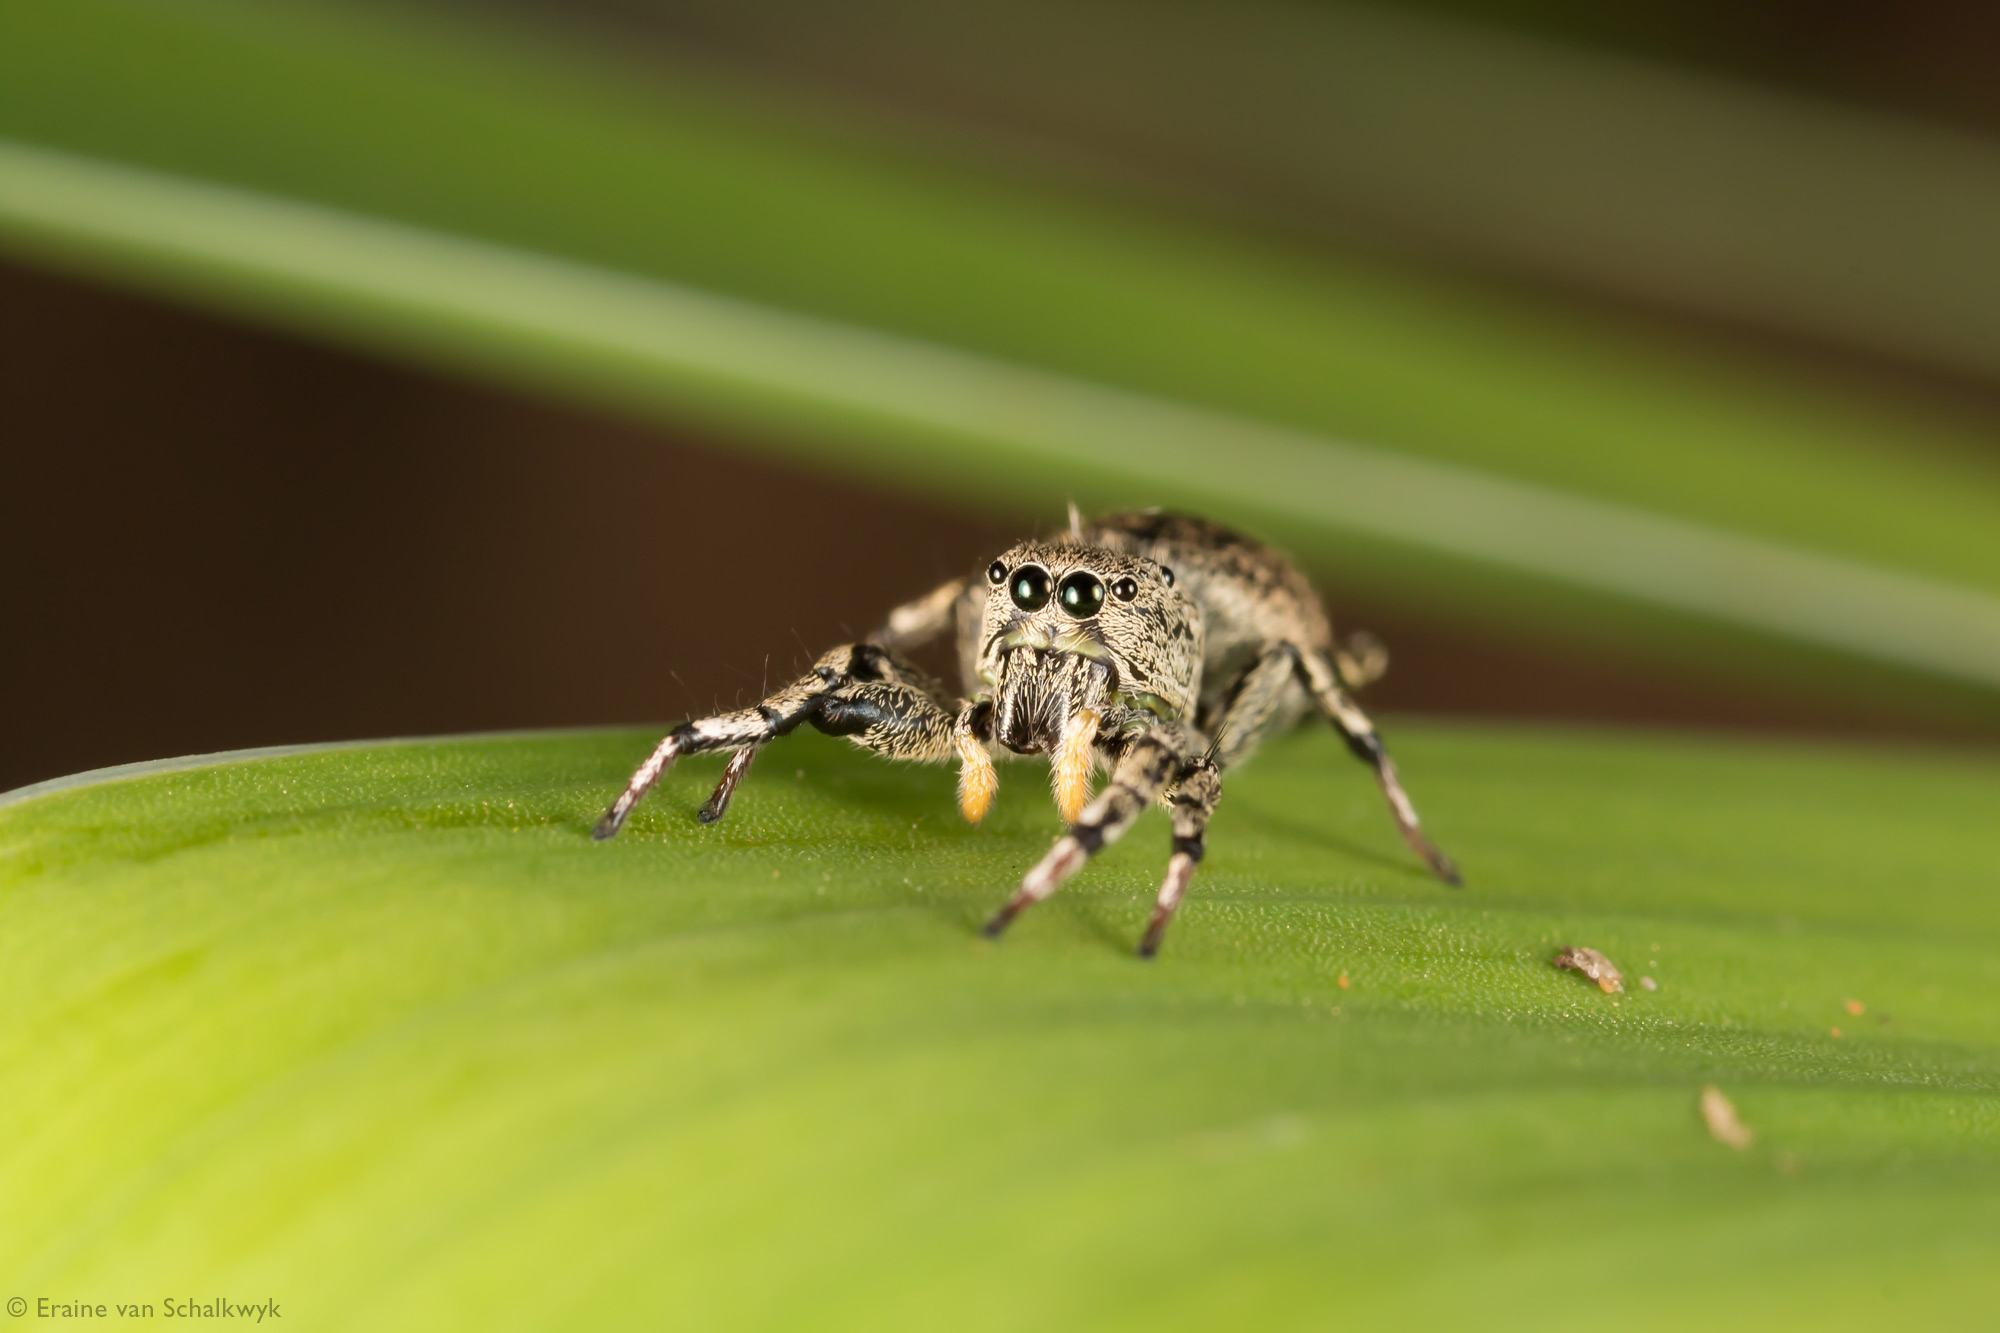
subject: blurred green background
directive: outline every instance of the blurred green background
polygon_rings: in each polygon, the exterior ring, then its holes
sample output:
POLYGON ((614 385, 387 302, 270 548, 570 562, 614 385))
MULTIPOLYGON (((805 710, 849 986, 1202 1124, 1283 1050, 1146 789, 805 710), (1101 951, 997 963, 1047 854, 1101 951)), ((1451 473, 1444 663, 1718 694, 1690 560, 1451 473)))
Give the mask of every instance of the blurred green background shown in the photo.
POLYGON ((1995 1294, 1972 1257, 1992 1235, 1991 746, 2000 735, 2000 104, 1990 6, 1442 0, 1426 4, 596 1, 17 0, 0 8, 0 557, 12 574, 0 788, 171 754, 363 737, 665 720, 741 700, 1017 534, 1085 508, 1169 504, 1243 525, 1298 554, 1342 625, 1381 633, 1393 668, 1367 701, 1413 740, 1412 787, 1474 877, 1464 900, 1414 887, 1325 736, 1299 740, 1234 789, 1174 973, 1135 979, 1116 955, 1156 867, 1135 849, 1004 963, 964 956, 967 925, 1047 831, 1036 812, 978 844, 935 830, 937 774, 890 776, 808 741, 809 790, 775 757, 750 790, 772 813, 717 853, 666 796, 643 849, 592 861, 574 844, 639 733, 345 753, 46 795, 0 814, 0 951, 16 994, 0 1052, 15 1088, 3 1271, 81 1288, 204 1277, 289 1286, 324 1325, 714 1322, 1294 1324, 1403 1308, 1420 1321, 1877 1324, 1914 1299, 1949 1323, 1995 1294), (1677 987, 1614 1012, 1543 964, 1554 944, 1667 942, 1677 987), (1689 1108, 1708 1079, 1729 1081, 1764 1138, 1742 1158, 1705 1139, 1689 1108), (1574 731, 1582 721, 1790 735, 1781 742, 1574 731), (147 1051, 172 1029, 179 1093, 149 1102, 147 1051), (1158 1157, 1118 1156, 1116 1131, 1159 1105, 1158 1157), (898 1091, 882 1126, 865 1116, 877 1075, 898 1091), (828 890, 783 877, 824 853, 828 890), (438 1160, 420 1191, 393 1164, 438 1160), (1864 1043, 1843 1002, 1869 990, 1864 1043))
MULTIPOLYGON (((344 650, 268 653, 272 599, 240 592, 186 652, 257 665, 205 695, 193 682, 131 706, 127 730, 14 778, 194 747, 147 718, 185 714, 213 745, 631 716, 661 711, 650 654, 693 680, 701 703, 762 676, 769 653, 867 619, 1075 497, 1087 506, 1162 503, 1209 511, 1284 542, 1327 584, 1338 616, 1406 644, 1381 701, 1390 707, 1992 737, 2000 681, 2000 156, 1978 86, 1950 96, 1958 42, 1982 31, 1977 10, 1923 10, 1896 60, 1864 19, 1774 7, 1592 17, 1587 7, 1524 9, 1513 28, 1438 12, 1285 5, 407 6, 23 3, 0 15, 0 235, 18 259, 365 350, 359 364, 327 355, 291 371, 348 412, 418 393, 457 395, 430 410, 460 419, 415 428, 394 405, 320 442, 324 418, 271 396, 273 420, 248 420, 239 325, 186 324, 146 335, 131 305, 76 315, 103 288, 19 291, 11 524, 25 564, 61 544, 68 512, 45 497, 104 490, 129 470, 103 452, 86 476, 48 455, 119 448, 170 478, 161 432, 205 412, 208 467, 257 476, 279 455, 353 458, 355 434, 403 433, 435 459, 441 438, 477 454, 495 393, 573 405, 551 436, 619 435, 620 457, 584 464, 556 438, 528 447, 590 507, 588 473, 699 468, 663 444, 640 463, 621 423, 658 422, 654 436, 751 469, 660 497, 654 544, 737 505, 743 526, 832 539, 758 509, 808 509, 822 484, 863 536, 841 584, 711 594, 694 621, 651 626, 638 600, 577 617, 557 631, 577 646, 570 669, 520 677, 486 705, 453 705, 471 657, 463 635, 426 637, 420 613, 392 618, 412 660, 448 661, 421 713, 394 704, 415 687, 355 657, 322 689, 294 690, 290 714, 263 684, 344 650), (129 401, 128 419, 80 429, 78 399, 129 401), (296 696, 368 693, 369 707, 305 715, 296 696), (448 372, 352 385, 391 360, 448 372), (122 336, 128 364, 81 372, 122 336)), ((75 639, 74 596, 40 598, 25 614, 29 638, 75 639)), ((403 578, 461 589, 403 518, 403 578)), ((149 487, 105 527, 132 534, 184 502, 149 487)), ((534 558, 583 582, 591 535, 541 545, 534 558)), ((119 573, 69 565, 51 583, 118 599, 119 573)), ((288 585, 338 598, 306 556, 286 562, 288 585)), ((312 522, 296 476, 247 508, 280 503, 312 522)), ((125 575, 163 543, 106 548, 125 575)), ((652 562, 635 549, 601 550, 623 577, 652 562)), ((370 473, 341 506, 408 480, 370 473)), ((511 654, 482 651, 481 676, 502 678, 511 654)), ((83 686, 73 672, 43 670, 32 686, 83 686)), ((87 681, 100 701, 130 688, 122 677, 87 681)))

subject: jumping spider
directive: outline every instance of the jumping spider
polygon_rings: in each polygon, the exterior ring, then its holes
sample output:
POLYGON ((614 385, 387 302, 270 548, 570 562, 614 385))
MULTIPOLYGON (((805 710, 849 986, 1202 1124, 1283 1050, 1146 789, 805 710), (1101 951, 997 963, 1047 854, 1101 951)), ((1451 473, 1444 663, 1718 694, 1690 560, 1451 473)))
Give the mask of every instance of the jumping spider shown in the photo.
POLYGON ((1341 646, 1309 582, 1282 554, 1200 519, 1149 511, 1115 514, 1085 524, 1073 509, 1066 534, 1014 546, 982 570, 897 609, 867 642, 832 649, 804 677, 753 707, 685 722, 661 741, 593 831, 599 841, 615 835, 636 803, 681 754, 733 750, 717 788, 696 816, 703 824, 719 821, 760 747, 806 723, 891 758, 924 762, 959 759, 958 801, 963 817, 976 825, 988 811, 998 785, 990 747, 1050 755, 1053 796, 1068 829, 983 929, 996 938, 1024 908, 1049 896, 1099 848, 1118 839, 1156 799, 1171 808, 1173 850, 1139 954, 1153 956, 1203 854, 1204 829, 1220 796, 1220 773, 1245 759, 1261 740, 1316 708, 1374 771, 1405 842, 1447 884, 1461 882, 1452 863, 1426 839, 1373 725, 1349 696, 1387 666, 1381 645, 1359 634, 1341 646), (941 688, 899 655, 954 628, 967 699, 953 708, 941 688), (1091 777, 1100 766, 1112 772, 1109 784, 1091 800, 1091 777))

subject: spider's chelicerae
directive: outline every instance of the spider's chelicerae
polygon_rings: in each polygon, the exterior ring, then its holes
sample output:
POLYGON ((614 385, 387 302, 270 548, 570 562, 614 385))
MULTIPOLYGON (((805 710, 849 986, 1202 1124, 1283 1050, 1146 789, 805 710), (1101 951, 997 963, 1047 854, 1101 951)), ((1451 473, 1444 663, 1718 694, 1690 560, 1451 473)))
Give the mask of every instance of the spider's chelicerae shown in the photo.
POLYGON ((867 642, 830 650, 799 680, 753 707, 685 722, 658 744, 595 828, 599 840, 615 835, 634 806, 680 754, 733 751, 717 788, 696 816, 705 824, 720 820, 760 747, 806 723, 891 758, 927 762, 959 759, 959 810, 975 824, 987 813, 997 788, 993 749, 1049 754, 1054 798, 1068 829, 984 929, 995 937, 1026 907, 1045 898, 1157 800, 1171 809, 1173 851, 1139 953, 1153 955, 1203 853, 1204 829, 1220 797, 1220 773, 1243 761, 1263 739, 1315 709, 1339 731, 1354 754, 1373 768, 1404 840, 1445 882, 1460 883, 1453 864, 1428 841, 1373 725, 1350 696, 1387 665, 1382 647, 1359 634, 1341 646, 1309 582, 1283 554, 1200 519, 1156 512, 1121 513, 1082 523, 1073 510, 1067 533, 1014 546, 981 570, 897 609, 867 642), (967 698, 955 702, 901 653, 953 629, 967 698), (1091 799, 1093 774, 1108 767, 1110 783, 1091 799))

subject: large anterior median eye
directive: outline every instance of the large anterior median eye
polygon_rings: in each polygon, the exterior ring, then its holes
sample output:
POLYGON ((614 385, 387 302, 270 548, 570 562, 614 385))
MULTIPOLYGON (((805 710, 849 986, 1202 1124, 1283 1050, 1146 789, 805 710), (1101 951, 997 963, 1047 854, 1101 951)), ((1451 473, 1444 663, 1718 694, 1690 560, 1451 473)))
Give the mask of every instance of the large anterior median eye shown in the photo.
POLYGON ((1104 584, 1096 576, 1085 571, 1078 571, 1064 578, 1058 589, 1058 598, 1063 610, 1072 617, 1082 619, 1096 615, 1103 605, 1106 593, 1104 584))
POLYGON ((1014 572, 1010 589, 1012 600, 1022 610, 1031 612, 1039 610, 1049 601, 1051 584, 1049 574, 1037 565, 1025 565, 1014 572))

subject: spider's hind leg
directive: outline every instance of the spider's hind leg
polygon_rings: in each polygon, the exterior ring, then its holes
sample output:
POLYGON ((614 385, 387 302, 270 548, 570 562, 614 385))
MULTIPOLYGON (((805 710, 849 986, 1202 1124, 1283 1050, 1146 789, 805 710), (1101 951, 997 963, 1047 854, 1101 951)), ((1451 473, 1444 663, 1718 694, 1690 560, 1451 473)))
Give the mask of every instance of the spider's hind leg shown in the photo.
POLYGON ((698 816, 705 824, 720 819, 759 747, 808 723, 828 734, 842 736, 890 758, 932 763, 952 756, 955 716, 939 702, 927 678, 880 646, 864 644, 841 647, 823 655, 807 675, 753 707, 692 720, 674 729, 652 752, 592 831, 598 841, 615 836, 635 805, 680 756, 727 749, 735 752, 716 790, 698 816))
POLYGON ((1455 864, 1429 841, 1421 828, 1417 813, 1401 785, 1395 767, 1371 721, 1342 688, 1337 667, 1327 654, 1299 649, 1299 670, 1317 706, 1344 738, 1352 752, 1373 768, 1405 843, 1427 864, 1438 878, 1455 887, 1463 884, 1455 864))

